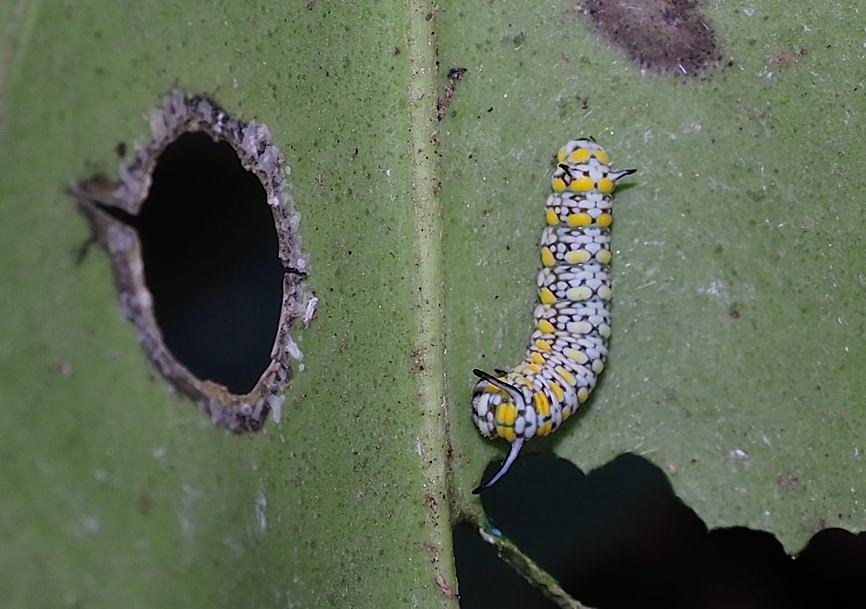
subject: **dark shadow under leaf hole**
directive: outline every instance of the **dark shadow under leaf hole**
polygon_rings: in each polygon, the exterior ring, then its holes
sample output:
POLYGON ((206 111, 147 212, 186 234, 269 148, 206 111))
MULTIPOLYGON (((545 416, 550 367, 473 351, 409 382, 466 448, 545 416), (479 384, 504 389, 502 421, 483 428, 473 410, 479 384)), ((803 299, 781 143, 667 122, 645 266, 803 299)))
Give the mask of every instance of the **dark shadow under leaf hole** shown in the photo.
MULTIPOLYGON (((598 609, 662 608, 752 609, 834 607, 863 607, 866 584, 866 535, 855 535, 837 528, 818 532, 797 558, 790 558, 772 534, 740 527, 709 530, 696 514, 675 496, 665 474, 648 460, 627 453, 585 476, 569 461, 546 455, 523 457, 503 480, 480 496, 490 522, 551 574, 576 599, 598 609)), ((454 537, 462 609, 497 607, 547 608, 556 606, 497 557, 496 549, 482 540, 475 529, 465 524, 455 528, 454 537)), ((499 463, 492 463, 485 476, 490 476, 499 463)))
POLYGON ((177 360, 199 378, 218 382, 237 395, 251 391, 269 363, 279 321, 282 301, 283 268, 278 256, 278 238, 264 188, 256 176, 243 168, 233 148, 225 141, 216 142, 204 132, 183 133, 159 155, 148 196, 133 223, 141 240, 146 283, 153 296, 155 316, 166 344, 177 360))

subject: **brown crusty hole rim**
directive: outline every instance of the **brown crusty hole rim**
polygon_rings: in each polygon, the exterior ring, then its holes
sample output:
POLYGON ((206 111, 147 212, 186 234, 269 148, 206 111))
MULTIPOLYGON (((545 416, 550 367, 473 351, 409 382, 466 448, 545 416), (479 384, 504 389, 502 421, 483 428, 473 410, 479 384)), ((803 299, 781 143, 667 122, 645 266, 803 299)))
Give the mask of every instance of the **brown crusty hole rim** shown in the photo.
POLYGON ((208 99, 173 90, 165 97, 162 107, 148 114, 151 136, 145 144, 137 144, 132 158, 120 167, 119 180, 113 181, 100 174, 73 184, 71 190, 91 227, 93 236, 109 256, 123 314, 137 327, 143 349, 157 368, 175 389, 191 397, 216 425, 237 432, 260 430, 271 409, 278 420, 284 398, 282 394, 292 375, 289 359, 301 360, 302 355, 289 333, 294 321, 302 316, 307 324, 311 315, 303 313, 308 297, 299 283, 307 274, 307 258, 301 251, 297 229, 299 217, 294 210, 286 176, 289 170, 282 155, 273 142, 268 127, 254 121, 247 122, 234 118, 208 99), (221 384, 197 377, 175 358, 165 344, 154 313, 152 296, 146 285, 140 239, 136 230, 106 212, 105 208, 115 208, 136 216, 147 196, 158 157, 168 145, 186 132, 204 132, 216 140, 231 144, 245 169, 253 173, 263 185, 273 217, 278 239, 278 255, 284 268, 282 302, 277 331, 270 355, 270 362, 251 391, 242 395, 232 393, 221 384))

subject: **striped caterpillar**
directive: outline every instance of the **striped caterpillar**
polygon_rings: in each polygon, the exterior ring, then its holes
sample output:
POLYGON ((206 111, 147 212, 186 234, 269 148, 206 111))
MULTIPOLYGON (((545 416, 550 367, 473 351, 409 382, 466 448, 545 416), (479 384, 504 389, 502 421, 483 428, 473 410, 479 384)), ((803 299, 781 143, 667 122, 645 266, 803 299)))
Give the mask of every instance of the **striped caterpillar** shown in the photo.
POLYGON ((557 152, 558 163, 552 177, 553 193, 546 202, 546 227, 540 237, 542 268, 537 277, 540 303, 534 310, 535 330, 523 361, 510 372, 498 371, 496 376, 476 369, 473 373, 480 378, 473 391, 473 420, 483 436, 505 438, 512 445, 503 465, 493 477, 473 490, 476 494, 493 485, 507 473, 526 441, 536 436, 546 436, 558 429, 589 396, 603 368, 607 353, 606 343, 610 333, 609 303, 612 295, 609 268, 612 255, 610 247, 610 227, 613 221, 611 195, 618 180, 636 170, 610 171, 608 154, 592 138, 570 141, 557 152))

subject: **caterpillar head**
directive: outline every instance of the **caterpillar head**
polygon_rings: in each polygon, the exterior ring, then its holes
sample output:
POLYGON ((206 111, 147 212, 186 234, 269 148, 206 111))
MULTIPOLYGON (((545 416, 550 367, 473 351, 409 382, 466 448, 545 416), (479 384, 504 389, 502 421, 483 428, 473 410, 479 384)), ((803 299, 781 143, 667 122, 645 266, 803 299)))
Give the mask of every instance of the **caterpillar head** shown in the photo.
POLYGON ((609 157, 602 147, 588 137, 570 141, 557 152, 557 166, 552 177, 552 189, 558 193, 568 191, 585 193, 592 191, 598 191, 605 195, 611 193, 619 179, 636 171, 632 170, 611 171, 609 165, 609 157))
POLYGON ((506 474, 517 457, 525 439, 522 434, 515 433, 514 424, 518 412, 526 411, 526 403, 523 393, 513 385, 486 372, 475 369, 473 373, 481 379, 476 386, 473 395, 473 417, 476 425, 483 436, 488 437, 495 435, 511 441, 511 447, 508 457, 500 469, 491 479, 475 488, 472 493, 477 494, 493 485, 506 474))

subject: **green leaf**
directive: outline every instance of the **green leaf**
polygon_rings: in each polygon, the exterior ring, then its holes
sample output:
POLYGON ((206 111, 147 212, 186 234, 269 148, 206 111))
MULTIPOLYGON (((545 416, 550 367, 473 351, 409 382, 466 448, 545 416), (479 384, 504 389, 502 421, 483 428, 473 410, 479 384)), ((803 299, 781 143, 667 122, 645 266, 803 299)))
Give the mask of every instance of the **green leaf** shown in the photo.
MULTIPOLYGON (((468 413, 473 367, 510 367, 520 360, 530 332, 539 236, 553 153, 574 136, 593 135, 610 153, 615 166, 640 170, 616 195, 614 331, 608 368, 583 411, 547 441, 532 441, 526 450, 552 450, 588 471, 627 451, 642 455, 669 473, 677 494, 712 527, 742 525, 773 532, 792 553, 824 527, 863 528, 865 418, 864 275, 863 32, 855 5, 713 4, 702 7, 723 55, 719 66, 687 78, 640 69, 572 3, 274 3, 38 3, 0 2, 0 430, 0 539, 0 585, 10 606, 182 607, 209 606, 457 607, 450 527, 457 518, 485 526, 479 501, 468 492, 505 446, 480 439, 468 413), (122 316, 105 254, 95 249, 76 261, 89 229, 65 191, 73 181, 101 172, 117 177, 116 145, 146 138, 145 114, 173 87, 211 97, 236 116, 266 123, 292 169, 293 195, 312 272, 304 285, 321 299, 310 328, 292 330, 305 356, 286 395, 282 421, 245 437, 214 428, 189 400, 171 392, 141 351, 135 329, 122 316), (438 124, 436 101, 452 67, 467 68, 438 124)), ((506 539, 487 536, 509 559, 564 606, 579 606, 506 539)))

